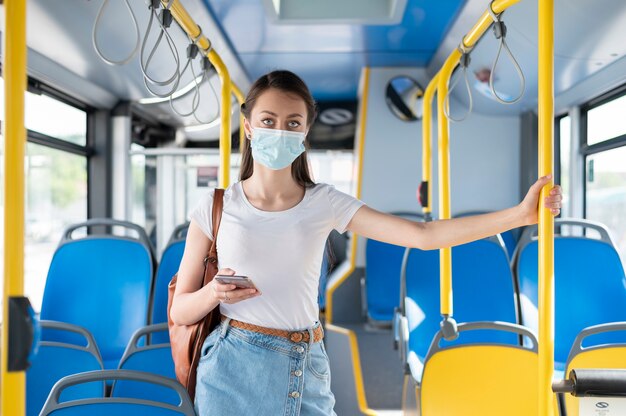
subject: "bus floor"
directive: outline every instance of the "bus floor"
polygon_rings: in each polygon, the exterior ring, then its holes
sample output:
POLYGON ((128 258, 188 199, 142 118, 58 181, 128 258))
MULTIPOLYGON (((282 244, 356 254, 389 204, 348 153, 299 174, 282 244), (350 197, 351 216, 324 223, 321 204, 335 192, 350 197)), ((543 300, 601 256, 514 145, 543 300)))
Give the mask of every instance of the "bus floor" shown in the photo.
POLYGON ((364 322, 353 324, 338 324, 342 327, 354 331, 357 338, 364 386, 368 407, 377 411, 379 416, 395 416, 401 414, 402 402, 403 371, 398 351, 393 349, 393 337, 391 328, 377 328, 364 322))

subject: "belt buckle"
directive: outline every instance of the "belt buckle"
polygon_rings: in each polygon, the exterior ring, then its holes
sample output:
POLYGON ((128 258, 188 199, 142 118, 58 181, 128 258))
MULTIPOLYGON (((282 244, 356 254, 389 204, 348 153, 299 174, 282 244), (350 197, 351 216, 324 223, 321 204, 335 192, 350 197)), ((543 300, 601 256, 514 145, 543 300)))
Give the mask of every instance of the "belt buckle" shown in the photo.
POLYGON ((289 339, 293 342, 300 342, 303 340, 304 336, 302 332, 301 331, 297 331, 295 332, 291 332, 289 335, 289 339))

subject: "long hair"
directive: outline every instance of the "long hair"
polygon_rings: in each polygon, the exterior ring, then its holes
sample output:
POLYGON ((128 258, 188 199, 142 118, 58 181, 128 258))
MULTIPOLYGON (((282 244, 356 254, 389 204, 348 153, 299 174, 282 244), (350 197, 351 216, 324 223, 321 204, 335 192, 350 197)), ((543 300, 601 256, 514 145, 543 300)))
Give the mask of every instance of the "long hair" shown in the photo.
MULTIPOLYGON (((311 126, 317 114, 316 108, 316 104, 308 88, 302 79, 292 72, 285 70, 276 70, 264 75, 257 79, 250 89, 244 103, 241 106, 241 111, 246 119, 250 120, 250 116, 253 108, 258 97, 270 88, 274 88, 287 93, 295 94, 302 98, 307 108, 307 127, 311 126)), ((306 150, 294 160, 291 165, 291 170, 292 176, 297 183, 305 188, 311 186, 315 185, 310 175, 307 156, 307 151, 309 147, 308 141, 305 137, 304 145, 306 150)), ((244 180, 252 176, 254 166, 253 161, 250 143, 249 139, 244 139, 242 159, 239 176, 239 181, 244 180)))

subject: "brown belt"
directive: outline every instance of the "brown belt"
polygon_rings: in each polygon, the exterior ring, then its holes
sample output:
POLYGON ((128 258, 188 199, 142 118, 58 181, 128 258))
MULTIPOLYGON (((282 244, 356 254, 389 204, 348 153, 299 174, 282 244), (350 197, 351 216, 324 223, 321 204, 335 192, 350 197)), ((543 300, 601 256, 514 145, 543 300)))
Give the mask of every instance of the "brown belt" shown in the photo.
MULTIPOLYGON (((236 320, 231 318, 229 324, 237 328, 248 330, 269 335, 279 336, 295 342, 309 342, 309 331, 290 331, 271 328, 264 327, 236 320)), ((321 325, 318 325, 313 331, 314 338, 313 342, 318 342, 322 340, 324 335, 323 330, 321 325)), ((227 319, 227 317, 221 314, 221 320, 223 321, 227 319)))

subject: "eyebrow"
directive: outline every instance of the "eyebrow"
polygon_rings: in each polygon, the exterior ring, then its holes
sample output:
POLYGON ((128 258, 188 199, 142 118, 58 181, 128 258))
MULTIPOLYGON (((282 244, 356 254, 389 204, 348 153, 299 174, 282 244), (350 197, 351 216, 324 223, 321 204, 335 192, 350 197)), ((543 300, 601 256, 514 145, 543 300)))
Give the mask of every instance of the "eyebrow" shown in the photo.
MULTIPOLYGON (((260 112, 263 113, 267 113, 276 117, 278 117, 278 114, 275 113, 268 110, 264 110, 260 112)), ((287 118, 295 117, 299 117, 304 118, 301 114, 297 113, 293 113, 289 115, 288 116, 287 118)))

